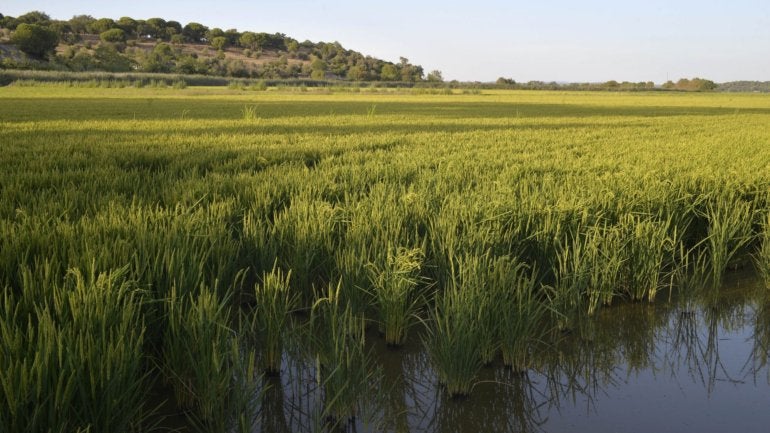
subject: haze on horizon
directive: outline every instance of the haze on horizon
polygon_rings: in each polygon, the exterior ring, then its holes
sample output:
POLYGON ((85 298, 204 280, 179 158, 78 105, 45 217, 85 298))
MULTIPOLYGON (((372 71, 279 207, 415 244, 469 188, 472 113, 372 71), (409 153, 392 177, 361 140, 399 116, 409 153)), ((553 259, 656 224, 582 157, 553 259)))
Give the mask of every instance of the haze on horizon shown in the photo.
POLYGON ((344 0, 331 3, 308 0, 269 0, 265 1, 219 0, 101 2, 73 1, 5 0, 0 7, 0 13, 15 16, 34 10, 44 11, 54 19, 67 19, 82 14, 116 19, 122 16, 143 19, 155 17, 187 23, 198 22, 211 27, 282 33, 302 41, 338 41, 347 48, 391 61, 403 56, 429 71, 439 69, 447 80, 492 81, 501 76, 523 82, 531 80, 580 82, 621 81, 653 81, 659 83, 684 77, 702 77, 718 82, 741 80, 770 81, 770 2, 758 0, 734 0, 730 2, 711 0, 658 0, 619 2, 604 0, 524 2, 520 1, 480 0, 475 2, 445 1, 408 2, 403 0, 374 4, 344 0))

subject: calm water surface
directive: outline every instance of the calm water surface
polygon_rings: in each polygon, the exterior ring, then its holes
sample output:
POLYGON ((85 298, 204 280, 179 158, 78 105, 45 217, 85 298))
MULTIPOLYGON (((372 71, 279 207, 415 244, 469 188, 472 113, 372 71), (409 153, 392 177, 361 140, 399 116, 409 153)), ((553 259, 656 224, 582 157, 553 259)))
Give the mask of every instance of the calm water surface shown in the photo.
MULTIPOLYGON (((524 373, 516 373, 495 364, 484 369, 470 397, 450 400, 437 384, 437 377, 417 339, 398 350, 387 349, 379 338, 372 338, 377 362, 384 374, 371 396, 363 396, 370 413, 340 430, 362 432, 681 432, 770 432, 770 371, 767 364, 770 341, 770 302, 750 280, 737 278, 717 294, 690 303, 661 299, 655 304, 626 304, 604 309, 580 326, 580 331, 563 336, 540 355, 535 367, 524 373)), ((286 356, 282 377, 271 380, 263 401, 258 430, 265 432, 294 432, 319 430, 322 393, 316 384, 314 363, 286 356)))

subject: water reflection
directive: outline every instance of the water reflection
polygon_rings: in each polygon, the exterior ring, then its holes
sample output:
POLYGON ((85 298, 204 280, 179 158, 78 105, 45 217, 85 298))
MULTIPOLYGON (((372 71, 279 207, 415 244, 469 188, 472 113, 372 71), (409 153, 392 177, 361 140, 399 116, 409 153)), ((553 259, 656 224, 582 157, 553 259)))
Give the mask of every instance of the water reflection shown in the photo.
MULTIPOLYGON (((507 432, 613 431, 714 431, 727 430, 760 431, 770 422, 770 413, 764 409, 770 389, 770 297, 744 283, 739 289, 709 293, 693 305, 691 298, 686 305, 676 301, 620 305, 600 311, 571 334, 555 334, 541 349, 533 361, 534 368, 524 374, 507 370, 500 361, 484 369, 470 397, 463 399, 450 399, 440 386, 427 354, 419 349, 419 341, 412 341, 399 350, 388 349, 378 338, 371 338, 376 361, 383 374, 370 396, 364 396, 369 403, 367 415, 334 430, 353 432, 418 432, 441 433, 494 431, 507 432)), ((298 353, 285 356, 282 377, 270 379, 262 407, 260 432, 309 432, 330 430, 323 424, 323 390, 316 384, 314 363, 298 353)))

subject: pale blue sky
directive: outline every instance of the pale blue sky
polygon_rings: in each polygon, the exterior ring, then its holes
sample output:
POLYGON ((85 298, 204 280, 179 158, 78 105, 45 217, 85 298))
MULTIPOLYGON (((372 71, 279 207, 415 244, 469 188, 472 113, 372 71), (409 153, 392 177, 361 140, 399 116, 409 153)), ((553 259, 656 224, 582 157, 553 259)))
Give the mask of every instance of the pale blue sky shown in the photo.
POLYGON ((770 80, 770 0, 656 0, 636 1, 581 0, 502 1, 497 0, 453 1, 392 0, 373 2, 347 0, 332 2, 304 0, 196 0, 182 1, 142 0, 118 1, 77 1, 1 0, 0 13, 16 16, 31 10, 41 10, 58 19, 67 19, 77 14, 116 18, 122 17, 175 19, 183 24, 194 21, 213 27, 284 33, 299 40, 338 41, 346 47, 392 61, 403 55, 428 70, 441 69, 446 79, 492 81, 501 75, 519 81, 537 80, 550 81, 662 81, 697 76, 721 82, 735 80, 770 80))

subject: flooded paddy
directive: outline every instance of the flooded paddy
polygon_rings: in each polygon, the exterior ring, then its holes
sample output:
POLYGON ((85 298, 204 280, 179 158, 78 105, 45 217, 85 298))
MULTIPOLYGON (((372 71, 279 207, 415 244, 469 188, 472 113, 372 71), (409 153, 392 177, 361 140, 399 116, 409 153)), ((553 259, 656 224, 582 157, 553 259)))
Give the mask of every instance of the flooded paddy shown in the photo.
MULTIPOLYGON (((470 432, 474 431, 541 432, 591 431, 596 432, 682 432, 765 431, 770 419, 767 405, 770 400, 770 370, 767 363, 770 350, 770 303, 750 276, 732 276, 728 286, 694 300, 661 299, 655 303, 626 303, 603 309, 592 318, 586 318, 574 332, 559 334, 533 357, 536 365, 524 372, 515 372, 503 366, 500 360, 484 367, 470 397, 450 398, 439 384, 428 355, 417 338, 397 350, 389 347, 372 331, 371 348, 380 371, 371 395, 362 397, 362 415, 335 430, 353 432, 470 432)), ((325 430, 322 415, 324 397, 313 361, 286 355, 280 377, 268 378, 256 431, 285 432, 325 430)))

